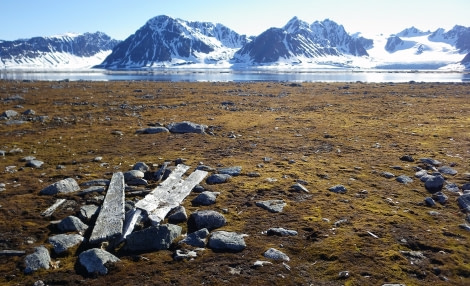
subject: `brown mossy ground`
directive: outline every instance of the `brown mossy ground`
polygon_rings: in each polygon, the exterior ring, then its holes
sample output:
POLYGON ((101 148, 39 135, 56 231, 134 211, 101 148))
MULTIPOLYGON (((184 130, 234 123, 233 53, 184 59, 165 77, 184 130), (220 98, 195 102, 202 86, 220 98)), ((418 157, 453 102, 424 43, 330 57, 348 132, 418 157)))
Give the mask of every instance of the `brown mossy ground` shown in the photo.
POLYGON ((248 234, 246 249, 239 253, 216 253, 207 249, 194 261, 173 262, 171 251, 147 253, 139 256, 123 256, 105 277, 88 277, 77 274, 76 253, 52 259, 61 263, 58 269, 23 274, 23 257, 0 257, 0 285, 29 285, 38 280, 54 285, 214 285, 230 283, 234 285, 380 285, 386 283, 402 283, 408 285, 470 285, 470 233, 457 226, 465 222, 465 215, 458 208, 455 195, 449 194, 449 203, 431 208, 421 203, 429 194, 417 178, 407 186, 379 175, 384 171, 412 176, 420 162, 403 162, 398 158, 408 154, 416 158, 431 157, 451 165, 460 172, 449 180, 460 185, 470 180, 466 174, 470 172, 470 88, 469 84, 309 83, 296 84, 267 82, 257 83, 76 82, 23 82, 1 81, 0 96, 3 100, 16 94, 25 98, 20 101, 2 101, 1 111, 34 109, 37 115, 49 115, 47 122, 30 122, 19 125, 0 125, 0 149, 8 151, 18 147, 24 152, 0 157, 0 183, 6 183, 6 190, 0 193, 0 249, 17 249, 31 253, 35 246, 47 244, 50 222, 76 213, 85 200, 78 196, 65 196, 73 202, 47 219, 39 215, 59 197, 39 196, 39 190, 61 178, 74 177, 79 183, 96 178, 110 178, 113 172, 129 170, 134 163, 142 161, 152 165, 183 157, 193 169, 200 162, 210 166, 243 166, 243 174, 225 184, 206 187, 221 193, 215 205, 207 207, 193 207, 190 202, 194 195, 187 198, 184 203, 189 213, 198 209, 228 209, 226 230, 248 234), (209 125, 214 135, 184 134, 136 134, 136 130, 157 123, 166 124, 185 120, 209 125), (290 257, 290 271, 281 262, 254 269, 253 264, 270 247, 278 248, 290 257), (256 200, 284 199, 288 204, 282 213, 270 213, 256 206, 256 200), (267 236, 261 233, 274 226, 297 230, 299 236, 289 237, 267 236), (20 159, 31 154, 46 163, 39 169, 26 168, 20 159), (308 182, 309 194, 290 192, 289 187, 298 179, 308 182), (401 251, 421 251, 426 258, 412 263, 401 251), (332 194, 327 188, 342 183, 349 191, 345 194, 332 194), (350 278, 338 279, 340 271, 349 271, 350 278), (7 166, 17 166, 17 172, 5 172, 7 166), (259 172, 261 177, 247 177, 249 172, 259 172), (347 219, 347 224, 333 225, 339 219, 347 219), (96 156, 103 156, 102 162, 92 162, 96 156), (439 216, 430 216, 431 209, 439 212, 439 216), (404 170, 394 170, 391 166, 401 166, 404 170), (266 178, 275 178, 277 182, 267 182, 266 178), (265 157, 273 158, 270 162, 263 162, 265 157), (59 164, 67 168, 56 169, 59 164))

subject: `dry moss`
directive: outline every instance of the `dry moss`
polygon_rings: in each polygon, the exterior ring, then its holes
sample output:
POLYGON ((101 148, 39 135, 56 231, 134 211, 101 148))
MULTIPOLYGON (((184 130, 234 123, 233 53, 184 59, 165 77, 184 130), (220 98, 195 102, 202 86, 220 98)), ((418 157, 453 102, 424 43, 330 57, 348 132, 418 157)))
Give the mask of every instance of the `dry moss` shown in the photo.
POLYGON ((460 172, 449 180, 459 184, 469 181, 464 173, 469 172, 470 104, 468 84, 430 84, 303 83, 299 86, 291 86, 287 83, 181 83, 159 82, 25 82, 1 81, 0 96, 2 100, 18 93, 26 99, 20 102, 3 101, 3 109, 25 110, 30 108, 50 118, 45 121, 32 121, 19 125, 0 125, 0 149, 8 151, 19 147, 23 152, 1 157, 1 182, 7 186, 1 194, 0 244, 2 249, 20 249, 29 252, 36 246, 47 243, 49 221, 75 213, 84 198, 66 196, 77 204, 57 211, 51 219, 39 215, 57 199, 38 195, 40 189, 62 178, 72 177, 81 182, 96 178, 110 178, 113 172, 128 170, 135 162, 142 161, 151 165, 182 158, 193 168, 200 162, 212 166, 243 166, 243 174, 225 184, 206 187, 221 193, 214 207, 195 207, 190 204, 191 195, 183 204, 189 211, 207 208, 228 209, 226 230, 248 234, 246 249, 240 253, 215 253, 207 249, 194 261, 174 262, 169 251, 144 254, 145 259, 127 256, 104 277, 92 278, 77 274, 74 254, 63 259, 59 269, 38 272, 28 276, 22 275, 22 258, 4 258, 0 264, 0 284, 30 284, 42 278, 47 284, 93 285, 168 284, 183 285, 198 284, 349 285, 378 285, 395 282, 410 285, 442 284, 445 276, 454 285, 467 285, 470 279, 468 241, 470 234, 457 226, 465 220, 452 195, 448 204, 431 209, 421 203, 428 194, 419 180, 405 186, 379 175, 384 171, 413 176, 417 163, 401 162, 399 157, 408 154, 416 158, 431 157, 454 166, 460 172), (138 129, 159 123, 164 124, 186 120, 208 125, 213 135, 183 134, 134 134, 138 129), (258 268, 251 267, 270 246, 280 249, 291 257, 290 271, 280 263, 258 268), (283 213, 272 214, 254 205, 257 200, 284 199, 288 204, 283 213), (268 237, 261 233, 274 226, 297 230, 297 237, 268 237), (46 163, 41 169, 28 168, 18 159, 31 154, 46 163), (427 258, 421 263, 413 264, 399 251, 421 251, 427 258), (289 187, 298 180, 308 181, 309 194, 290 192, 289 187), (342 183, 349 191, 345 194, 332 194, 327 188, 342 183), (338 279, 339 271, 350 271, 349 279, 338 279), (335 227, 334 222, 347 218, 347 223, 335 227), (249 172, 260 172, 260 177, 246 177, 249 172), (17 166, 13 173, 3 171, 8 166, 17 166), (441 212, 438 217, 429 215, 430 210, 441 212), (101 163, 92 161, 97 156, 103 156, 101 163), (401 166, 403 170, 394 170, 391 166, 401 166), (277 182, 267 182, 266 178, 275 178, 277 182), (66 169, 57 169, 56 165, 64 165, 66 169), (264 162, 265 156, 273 160, 264 162))

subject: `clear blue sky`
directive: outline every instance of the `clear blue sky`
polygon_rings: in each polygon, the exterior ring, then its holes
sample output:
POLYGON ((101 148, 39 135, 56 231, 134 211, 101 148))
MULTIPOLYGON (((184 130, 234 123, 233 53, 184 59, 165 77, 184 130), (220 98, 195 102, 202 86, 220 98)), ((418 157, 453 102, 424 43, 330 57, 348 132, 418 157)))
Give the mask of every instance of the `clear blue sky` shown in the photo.
POLYGON ((381 33, 387 34, 396 33, 410 26, 414 26, 420 29, 433 31, 439 27, 450 29, 456 24, 470 27, 470 0, 320 0, 279 0, 165 0, 0 0, 0 39, 11 40, 36 36, 49 36, 71 32, 78 33, 102 31, 114 38, 122 40, 132 34, 148 20, 156 15, 166 15, 192 21, 205 21, 223 24, 241 34, 256 35, 271 27, 283 27, 294 15, 309 23, 328 18, 344 26, 347 32, 352 33, 360 31, 367 35, 381 33))

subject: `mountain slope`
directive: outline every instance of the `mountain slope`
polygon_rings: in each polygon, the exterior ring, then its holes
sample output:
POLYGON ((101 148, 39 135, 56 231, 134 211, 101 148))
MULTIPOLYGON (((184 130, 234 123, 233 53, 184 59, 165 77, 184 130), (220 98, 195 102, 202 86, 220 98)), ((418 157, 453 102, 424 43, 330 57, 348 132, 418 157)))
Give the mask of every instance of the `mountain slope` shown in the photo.
POLYGON ((38 68, 42 69, 55 68, 88 68, 102 61, 111 51, 118 42, 100 31, 95 33, 75 34, 69 34, 61 36, 45 37, 35 37, 23 40, 5 41, 0 41, 0 65, 4 68, 38 68))
POLYGON ((124 41, 117 45, 109 56, 98 67, 113 69, 138 68, 167 66, 168 67, 186 64, 216 64, 220 62, 227 62, 235 52, 239 48, 248 41, 246 36, 240 35, 220 24, 214 24, 206 22, 190 22, 161 15, 151 19, 142 27, 124 41))

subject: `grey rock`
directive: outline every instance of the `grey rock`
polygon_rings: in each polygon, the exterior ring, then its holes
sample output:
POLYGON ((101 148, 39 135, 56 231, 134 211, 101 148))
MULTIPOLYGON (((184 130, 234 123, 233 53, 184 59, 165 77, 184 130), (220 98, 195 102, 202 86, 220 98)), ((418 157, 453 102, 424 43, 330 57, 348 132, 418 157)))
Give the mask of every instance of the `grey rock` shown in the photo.
POLYGON ((434 166, 438 166, 441 165, 441 162, 437 160, 430 158, 421 158, 419 159, 422 163, 434 166))
POLYGON ((214 171, 215 169, 209 166, 205 165, 198 165, 196 168, 196 170, 201 170, 205 171, 210 172, 214 171))
POLYGON ((146 128, 140 129, 135 132, 138 134, 154 134, 163 133, 167 133, 170 131, 167 128, 163 127, 150 127, 146 128))
POLYGON ((181 235, 182 228, 180 226, 171 224, 162 224, 164 225, 152 226, 143 230, 134 232, 127 236, 126 241, 125 249, 129 251, 144 252, 148 251, 163 250, 168 249, 171 245, 175 239, 181 235))
POLYGON ((77 182, 72 178, 67 178, 62 180, 61 180, 50 185, 40 191, 41 196, 42 195, 54 195, 60 193, 69 193, 78 191, 80 188, 77 182))
POLYGON ((428 175, 427 171, 423 169, 420 170, 415 173, 415 177, 418 178, 420 178, 424 176, 428 175))
POLYGON ((82 252, 79 256, 79 261, 82 266, 86 269, 89 274, 95 274, 105 275, 108 273, 108 269, 105 264, 111 263, 115 263, 121 261, 117 257, 106 251, 98 248, 93 248, 82 252))
POLYGON ((335 193, 346 193, 347 191, 347 189, 342 185, 336 185, 334 186, 329 188, 328 190, 335 193))
POLYGON ((24 111, 23 114, 24 115, 35 115, 36 113, 35 111, 31 109, 28 109, 24 111))
POLYGON ((108 179, 96 179, 88 181, 87 181, 80 184, 80 186, 88 187, 91 186, 109 186, 110 182, 110 180, 108 179))
POLYGON ((5 124, 9 126, 14 125, 19 125, 27 123, 27 121, 21 120, 15 120, 11 119, 5 122, 5 124))
POLYGON ((26 252, 25 251, 17 250, 0 250, 0 257, 5 256, 22 256, 26 254, 26 252))
POLYGON ((284 229, 285 228, 271 228, 267 230, 267 235, 270 236, 274 235, 279 236, 295 236, 299 233, 297 231, 284 229))
POLYGON ((207 228, 203 228, 201 229, 196 231, 188 234, 184 239, 179 242, 182 243, 192 246, 197 247, 205 247, 207 238, 209 234, 209 230, 207 228))
POLYGON ((244 240, 244 235, 237 233, 233 232, 221 231, 216 231, 211 234, 208 243, 208 247, 214 250, 219 251, 237 252, 241 251, 246 248, 246 244, 244 240))
POLYGON ((157 181, 160 181, 163 177, 167 168, 170 163, 171 162, 164 162, 157 172, 154 173, 153 177, 154 177, 153 179, 157 181))
POLYGON ((78 195, 82 196, 87 194, 96 192, 97 193, 101 193, 105 191, 106 190, 105 186, 91 186, 87 188, 78 193, 78 195))
POLYGON ((442 192, 437 192, 432 195, 432 197, 433 199, 441 204, 445 204, 448 200, 448 197, 442 192))
POLYGON ((139 170, 145 173, 147 171, 150 169, 148 165, 146 163, 142 162, 138 162, 135 164, 134 165, 132 169, 135 170, 139 170))
POLYGON ((208 206, 209 205, 215 204, 217 198, 218 192, 215 192, 205 191, 201 193, 198 196, 192 200, 192 204, 197 206, 198 205, 208 206))
POLYGON ((0 117, 4 117, 5 118, 10 119, 14 117, 18 116, 18 112, 17 112, 13 110, 7 110, 3 112, 0 116, 0 117))
POLYGON ((205 191, 205 189, 201 184, 200 186, 199 184, 195 186, 192 190, 192 192, 201 193, 205 191))
POLYGON ((458 193, 460 190, 457 184, 453 183, 447 183, 444 187, 444 189, 450 192, 454 193, 458 193))
POLYGON ((61 254, 67 251, 68 249, 73 247, 79 244, 83 241, 84 237, 78 234, 60 234, 49 237, 48 241, 54 248, 54 252, 57 254, 61 254))
POLYGON ((436 205, 436 204, 433 198, 429 197, 426 197, 424 201, 426 205, 432 207, 436 205))
POLYGON ((461 195, 457 200, 459 206, 462 210, 466 212, 470 212, 470 194, 463 194, 465 195, 461 195))
POLYGON ((438 175, 431 175, 425 183, 425 187, 428 191, 432 193, 437 192, 442 190, 445 180, 442 176, 437 174, 438 175))
POLYGON ((27 162, 29 161, 34 160, 37 158, 33 156, 26 156, 20 159, 21 162, 27 162))
POLYGON ((175 224, 183 222, 187 220, 188 218, 186 211, 184 206, 178 206, 172 210, 168 216, 168 222, 172 224, 175 224))
POLYGON ((462 185, 462 189, 463 191, 468 190, 470 190, 470 183, 466 183, 462 185))
POLYGON ((404 184, 412 183, 413 182, 412 178, 411 178, 408 176, 404 175, 401 175, 396 178, 397 183, 398 182, 404 184))
POLYGON ((217 228, 224 226, 226 224, 226 220, 224 216, 220 213, 212 210, 205 210, 201 211, 198 211, 191 214, 188 220, 188 232, 190 233, 201 229, 206 228, 210 231, 217 228))
POLYGON ((293 185, 290 188, 290 190, 294 191, 301 192, 309 193, 308 189, 306 187, 299 183, 297 183, 293 185))
POLYGON ((228 181, 233 177, 227 174, 213 174, 207 178, 206 181, 207 184, 220 184, 228 182, 228 181))
POLYGON ((144 178, 145 174, 145 173, 139 170, 131 170, 123 173, 124 177, 124 179, 127 183, 127 181, 131 181, 135 179, 140 179, 144 178))
POLYGON ((25 274, 29 274, 40 269, 49 269, 50 264, 51 260, 49 252, 44 246, 40 246, 35 248, 35 252, 26 256, 25 259, 25 268, 24 272, 25 274))
POLYGON ((438 167, 438 171, 443 174, 450 175, 456 175, 458 173, 457 170, 454 169, 449 166, 443 166, 439 168, 438 167))
POLYGON ((267 210, 274 213, 278 213, 283 211, 283 209, 287 204, 282 200, 269 200, 265 201, 259 201, 255 203, 256 205, 257 206, 267 210))
POLYGON ((241 166, 232 166, 234 167, 230 167, 218 168, 217 171, 220 174, 226 174, 232 176, 237 176, 241 174, 242 168, 241 166))
POLYGON ((39 160, 33 159, 35 160, 31 160, 27 162, 25 166, 28 167, 37 168, 41 168, 44 163, 44 162, 39 160))
POLYGON ((467 230, 465 231, 470 231, 470 225, 469 225, 465 223, 466 224, 461 224, 458 226, 462 229, 467 230))
POLYGON ((128 184, 126 185, 133 186, 146 186, 148 185, 148 181, 146 179, 140 178, 135 178, 126 182, 128 184))
POLYGON ((97 215, 99 211, 99 207, 95 205, 84 205, 80 207, 79 214, 79 218, 84 221, 90 221, 93 217, 97 215))
POLYGON ((196 133, 201 134, 205 133, 205 129, 207 129, 207 126, 205 125, 198 124, 187 121, 182 121, 184 122, 172 123, 167 126, 167 127, 170 132, 175 133, 196 133))
POLYGON ((401 157, 400 156, 400 160, 407 162, 414 162, 414 158, 410 155, 405 155, 401 157))
POLYGON ((394 177, 396 176, 392 173, 388 172, 383 172, 382 171, 381 176, 386 178, 389 179, 394 177))
POLYGON ((269 259, 272 259, 278 261, 282 260, 285 261, 290 261, 290 259, 287 255, 277 249, 271 248, 264 252, 263 256, 269 259))
POLYGON ((60 221, 60 222, 57 227, 58 227, 59 231, 64 232, 69 232, 76 231, 81 234, 84 234, 88 227, 86 224, 81 221, 78 217, 73 216, 69 216, 60 221))

